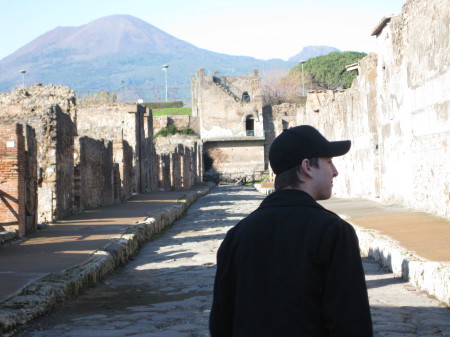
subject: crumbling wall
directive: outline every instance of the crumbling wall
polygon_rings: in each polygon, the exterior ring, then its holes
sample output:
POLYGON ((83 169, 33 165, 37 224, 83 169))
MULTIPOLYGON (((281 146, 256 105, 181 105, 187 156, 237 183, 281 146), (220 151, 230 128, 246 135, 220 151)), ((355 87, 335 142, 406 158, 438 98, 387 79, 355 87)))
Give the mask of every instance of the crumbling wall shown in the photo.
POLYGON ((159 168, 158 186, 160 191, 168 191, 172 190, 171 169, 171 162, 170 153, 158 153, 157 156, 158 156, 159 168))
POLYGON ((0 230, 6 230, 19 233, 23 236, 25 233, 25 142, 23 134, 23 126, 13 122, 7 123, 5 122, 0 124, 2 131, 0 134, 0 230))
MULTIPOLYGON (((127 104, 106 104, 104 105, 83 105, 78 108, 78 114, 77 124, 79 136, 85 136, 95 139, 112 141, 113 162, 118 165, 118 175, 116 179, 120 181, 120 200, 125 200, 129 198, 135 193, 143 193, 157 190, 157 183, 156 160, 153 142, 153 125, 151 112, 141 105, 127 104)), ((109 202, 105 200, 105 205, 109 202)))
POLYGON ((0 94, 0 123, 13 120, 25 126, 27 125, 34 130, 36 143, 36 161, 38 185, 37 216, 37 223, 50 223, 57 219, 70 213, 72 209, 73 189, 73 139, 76 132, 76 127, 73 121, 76 117, 75 100, 73 91, 67 87, 47 86, 36 85, 30 88, 16 90, 10 93, 0 94), (61 177, 63 183, 56 184, 61 177))
POLYGON ((184 189, 187 189, 193 186, 195 183, 196 172, 192 171, 194 170, 194 163, 195 159, 194 148, 186 147, 184 147, 184 154, 182 162, 182 185, 184 189))
POLYGON ((377 70, 377 84, 379 100, 379 137, 382 141, 380 149, 383 160, 383 180, 382 195, 384 200, 401 203, 410 207, 445 216, 450 217, 450 160, 448 160, 450 149, 450 93, 448 89, 450 85, 450 7, 447 0, 420 1, 410 0, 405 3, 401 15, 393 16, 377 37, 379 60, 377 70))
MULTIPOLYGON (((222 174, 234 176, 244 176, 253 175, 255 170, 261 171, 265 169, 265 151, 264 151, 266 135, 264 127, 269 125, 264 122, 262 97, 258 71, 255 68, 253 76, 227 77, 220 77, 216 75, 206 75, 204 69, 200 69, 197 75, 192 78, 192 115, 200 118, 200 135, 204 145, 204 152, 209 161, 213 161, 212 168, 222 174)), ((211 167, 208 162, 207 170, 211 167)))
POLYGON ((161 116, 153 117, 153 123, 154 127, 153 130, 154 134, 155 134, 162 129, 167 127, 173 125, 179 130, 188 128, 192 129, 195 133, 200 134, 199 118, 194 116, 182 115, 174 115, 172 116, 161 116))
POLYGON ((450 163, 448 159, 450 132, 450 93, 447 89, 450 85, 450 27, 448 23, 450 8, 447 2, 442 0, 427 1, 409 0, 404 4, 402 13, 384 21, 377 31, 378 53, 369 55, 359 62, 359 74, 351 88, 343 92, 323 92, 309 93, 305 114, 299 116, 299 124, 312 124, 331 139, 352 139, 352 150, 345 156, 335 160, 341 175, 336 179, 335 190, 339 196, 379 198, 383 201, 402 204, 409 207, 446 217, 450 217, 450 163), (427 26, 427 33, 423 34, 423 26, 427 26))
POLYGON ((157 174, 155 162, 156 160, 155 149, 153 139, 153 123, 152 112, 142 105, 137 105, 137 115, 140 119, 136 126, 136 128, 140 133, 137 138, 140 145, 139 150, 137 154, 140 167, 139 168, 139 181, 140 187, 139 189, 140 193, 149 192, 157 190, 157 182, 156 178, 157 174))
POLYGON ((274 130, 276 134, 280 134, 283 130, 291 127, 297 125, 297 117, 299 113, 299 109, 301 108, 298 104, 290 103, 281 103, 283 104, 273 105, 272 108, 272 119, 274 126, 274 130))
POLYGON ((75 126, 70 116, 62 111, 59 106, 54 106, 57 123, 56 134, 56 139, 54 139, 54 144, 56 145, 55 162, 55 167, 56 173, 54 182, 56 186, 56 202, 57 204, 56 211, 57 220, 73 213, 73 187, 74 177, 73 173, 74 161, 73 157, 74 149, 75 126))
POLYGON ((183 188, 182 169, 182 164, 184 152, 183 146, 181 144, 177 144, 179 145, 176 145, 174 150, 170 152, 170 157, 171 179, 171 186, 172 190, 180 190, 183 188))
POLYGON ((283 104, 271 105, 264 107, 263 111, 264 131, 265 135, 264 152, 264 162, 268 164, 268 157, 270 146, 277 135, 278 135, 285 129, 289 128, 298 124, 297 117, 301 111, 305 109, 304 105, 297 104, 293 103, 281 103, 283 104))
POLYGON ((37 229, 37 204, 38 200, 37 195, 37 189, 38 183, 37 174, 38 170, 37 155, 37 143, 35 130, 31 126, 27 125, 25 127, 25 187, 25 234, 33 232, 37 229))
POLYGON ((380 196, 380 153, 377 127, 376 80, 376 70, 377 58, 374 53, 360 61, 360 70, 361 74, 353 84, 351 88, 344 91, 338 91, 312 92, 308 93, 306 109, 298 114, 298 124, 310 124, 317 128, 331 140, 352 139, 352 150, 343 157, 339 157, 334 160, 340 173, 334 184, 334 192, 338 195, 356 197, 375 198, 380 196))
MULTIPOLYGON (((76 211, 107 205, 127 199, 136 193, 143 193, 158 190, 159 172, 166 178, 166 173, 159 165, 153 141, 153 120, 151 112, 142 105, 111 104, 105 105, 82 105, 76 109, 74 93, 69 87, 37 86, 0 95, 0 149, 3 143, 11 145, 13 140, 6 140, 12 137, 17 150, 12 158, 5 147, 0 164, 0 193, 1 205, 8 208, 8 218, 2 216, 0 226, 11 226, 23 235, 36 229, 36 223, 51 223, 76 211), (9 207, 8 198, 15 203, 15 207, 9 207)), ((176 144, 175 149, 168 152, 169 180, 162 184, 164 189, 186 189, 200 181, 203 172, 200 167, 193 168, 194 163, 201 163, 198 143, 189 141, 184 145, 176 144)), ((185 142, 184 138, 176 142, 185 142)))
POLYGON ((218 77, 214 75, 206 75, 204 69, 200 69, 197 75, 192 78, 192 116, 199 116, 201 138, 206 139, 230 137, 246 137, 246 119, 251 116, 254 121, 254 135, 263 137, 263 129, 262 98, 259 77, 256 69, 253 76, 229 77, 218 77), (244 94, 248 94, 248 99, 243 99, 244 94))
POLYGON ((237 177, 252 176, 256 173, 258 174, 265 170, 264 159, 264 140, 258 140, 256 141, 230 141, 212 142, 212 141, 204 143, 203 148, 204 153, 212 160, 212 167, 215 171, 231 177, 237 177))
POLYGON ((155 139, 157 155, 159 159, 158 163, 159 179, 158 185, 160 190, 170 191, 171 190, 188 189, 194 185, 202 181, 203 175, 203 164, 201 160, 202 152, 202 147, 198 138, 194 137, 171 136, 169 137, 158 137, 155 139))
POLYGON ((85 208, 92 208, 112 204, 114 200, 112 172, 113 171, 112 158, 112 142, 106 142, 101 140, 97 140, 87 137, 80 137, 80 160, 79 164, 81 179, 81 205, 85 208))
POLYGON ((131 197, 135 191, 134 183, 136 178, 134 177, 135 171, 133 163, 134 152, 132 147, 125 141, 121 142, 122 150, 120 153, 123 161, 117 161, 117 153, 113 153, 114 162, 118 163, 121 180, 122 183, 121 188, 121 201, 125 200, 131 197))

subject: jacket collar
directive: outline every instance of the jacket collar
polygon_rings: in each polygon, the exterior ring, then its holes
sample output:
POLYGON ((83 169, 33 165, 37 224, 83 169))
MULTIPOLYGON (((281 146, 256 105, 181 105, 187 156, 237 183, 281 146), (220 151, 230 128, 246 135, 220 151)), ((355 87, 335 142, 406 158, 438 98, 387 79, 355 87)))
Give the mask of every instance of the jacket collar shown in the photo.
POLYGON ((279 190, 272 193, 267 197, 263 201, 260 205, 258 209, 270 207, 291 206, 305 206, 319 208, 325 210, 327 210, 319 204, 307 193, 301 190, 293 189, 286 189, 284 190, 279 190))

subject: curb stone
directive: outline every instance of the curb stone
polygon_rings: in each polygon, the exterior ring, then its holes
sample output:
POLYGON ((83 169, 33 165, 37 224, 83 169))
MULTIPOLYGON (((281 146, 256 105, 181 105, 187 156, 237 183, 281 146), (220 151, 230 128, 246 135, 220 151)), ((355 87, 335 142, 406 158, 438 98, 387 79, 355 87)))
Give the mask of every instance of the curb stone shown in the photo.
MULTIPOLYGON (((395 276, 403 278, 417 288, 426 292, 440 301, 446 306, 450 306, 450 266, 443 263, 429 261, 420 257, 400 246, 391 239, 387 237, 383 237, 374 231, 364 229, 350 222, 353 227, 354 227, 358 237, 362 255, 373 258, 378 263, 392 272, 395 276)), ((268 195, 274 191, 274 189, 261 188, 259 185, 255 185, 256 190, 263 194, 268 195)), ((339 215, 343 218, 346 216, 339 215)))
POLYGON ((56 305, 76 296, 85 289, 92 286, 119 266, 127 262, 129 258, 136 254, 141 246, 179 218, 195 200, 207 194, 213 185, 208 184, 208 189, 201 191, 187 192, 183 198, 178 200, 178 203, 170 207, 165 207, 149 213, 145 219, 134 226, 130 227, 113 242, 109 243, 103 248, 92 253, 88 261, 80 265, 68 269, 62 273, 51 273, 33 282, 22 290, 20 294, 9 298, 0 303, 0 336, 6 337, 12 336, 17 328, 50 310, 56 305))
POLYGON ((375 232, 357 226, 352 224, 357 234, 359 241, 362 254, 372 258, 382 266, 388 268, 395 276, 400 277, 406 280, 414 286, 441 301, 448 307, 450 304, 450 266, 439 262, 429 261, 416 255, 395 243, 391 239, 381 236, 375 232))

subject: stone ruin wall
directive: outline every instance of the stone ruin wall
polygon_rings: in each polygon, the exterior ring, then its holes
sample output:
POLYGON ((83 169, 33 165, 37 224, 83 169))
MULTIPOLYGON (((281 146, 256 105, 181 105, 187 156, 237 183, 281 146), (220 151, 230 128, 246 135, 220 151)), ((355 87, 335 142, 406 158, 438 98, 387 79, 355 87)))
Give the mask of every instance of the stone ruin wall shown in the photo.
POLYGON ((4 230, 14 231, 19 230, 21 235, 25 235, 25 159, 25 140, 23 134, 23 126, 14 122, 2 123, 2 131, 0 134, 0 221, 4 230))
POLYGON ((225 77, 218 77, 214 75, 206 75, 204 69, 200 69, 198 73, 192 80, 192 115, 199 118, 201 140, 204 144, 204 153, 212 163, 212 169, 222 175, 239 178, 245 176, 250 176, 265 169, 264 144, 264 123, 261 91, 258 71, 254 70, 253 76, 225 77), (253 119, 253 136, 247 135, 246 120, 250 115, 253 119), (248 101, 243 99, 245 91, 250 96, 248 101))
POLYGON ((230 177, 237 177, 254 176, 258 178, 260 177, 265 169, 264 158, 264 141, 227 141, 215 142, 211 141, 204 144, 204 153, 208 155, 213 161, 212 168, 217 172, 230 177))
MULTIPOLYGON (((117 184, 121 187, 112 187, 114 191, 119 188, 120 192, 116 192, 112 200, 105 201, 105 204, 126 200, 136 193, 150 192, 157 190, 155 151, 153 143, 153 128, 151 112, 141 105, 125 104, 110 104, 106 105, 80 105, 77 112, 78 120, 78 135, 105 141, 104 147, 98 147, 98 153, 92 152, 89 157, 93 159, 87 162, 94 163, 111 151, 111 163, 117 163, 117 172, 111 181, 111 185, 117 184)), ((97 184, 101 184, 104 174, 98 174, 97 184)), ((101 165, 97 164, 97 169, 101 172, 101 165)))
POLYGON ((425 1, 411 0, 406 2, 400 15, 394 17, 378 37, 379 51, 377 87, 379 94, 379 113, 380 137, 384 140, 382 150, 383 164, 383 198, 439 215, 450 217, 450 162, 449 158, 450 148, 450 93, 448 89, 450 85, 450 7, 447 0, 433 0, 425 1))
MULTIPOLYGON (((72 149, 76 126, 73 122, 75 115, 75 100, 73 91, 66 87, 43 86, 38 85, 26 90, 19 89, 7 94, 0 94, 0 124, 14 122, 24 126, 26 137, 25 148, 29 165, 35 165, 35 171, 31 170, 29 177, 29 185, 37 184, 37 200, 29 204, 30 212, 35 214, 34 223, 47 223, 72 212, 72 205, 65 202, 65 198, 70 198, 73 192, 72 184, 57 184, 56 178, 59 174, 66 183, 70 178, 72 171, 71 164, 73 160, 72 149), (58 134, 60 138, 64 138, 63 143, 58 143, 58 134)), ((28 188, 32 191, 36 188, 32 185, 28 188)))
POLYGON ((114 195, 112 170, 113 164, 113 143, 110 141, 99 140, 88 137, 79 137, 79 158, 78 165, 80 180, 80 191, 79 193, 80 201, 77 208, 78 212, 84 209, 94 208, 105 205, 109 205, 122 200, 114 195))
POLYGON ((158 170, 158 186, 160 191, 166 191, 188 189, 203 180, 203 169, 202 154, 203 150, 201 142, 197 137, 192 136, 188 137, 176 136, 170 136, 168 137, 159 137, 155 138, 155 144, 157 156, 158 170))
MULTIPOLYGON (((3 155, 0 168, 6 167, 5 173, 0 169, 0 207, 7 207, 8 218, 0 218, 0 230, 13 229, 22 236, 36 230, 38 224, 51 223, 74 212, 122 201, 130 197, 134 194, 158 190, 158 164, 153 141, 153 123, 151 112, 141 105, 117 105, 77 106, 72 89, 64 87, 46 86, 37 86, 0 95, 0 151, 12 141, 24 140, 7 162, 3 155), (2 202, 11 197, 15 204, 11 207, 2 202), (6 133, 10 129, 15 132, 6 133)), ((176 150, 178 158, 168 151, 169 160, 179 160, 182 166, 179 172, 188 172, 190 168, 201 162, 201 146, 197 145, 196 151, 186 147, 181 150, 176 150)), ((195 174, 190 176, 187 180, 177 177, 182 183, 170 188, 187 188, 200 181, 202 172, 198 169, 195 174)))
POLYGON ((178 116, 174 115, 172 116, 161 116, 153 117, 153 123, 154 131, 153 129, 154 134, 155 134, 162 129, 167 127, 170 125, 174 125, 179 130, 187 128, 193 129, 196 134, 200 134, 199 118, 195 116, 180 115, 178 116))
POLYGON ((277 135, 278 135, 285 129, 297 125, 297 116, 300 109, 303 105, 294 103, 282 103, 275 105, 271 105, 264 107, 263 112, 264 130, 265 134, 264 151, 264 162, 267 163, 265 167, 269 168, 268 164, 269 160, 268 158, 270 146, 277 135))
POLYGON ((375 72, 376 56, 372 54, 360 61, 361 74, 358 78, 358 82, 354 82, 351 88, 343 91, 309 92, 306 107, 299 110, 298 124, 309 124, 315 126, 330 140, 352 139, 352 147, 350 152, 344 156, 335 158, 334 161, 339 171, 339 175, 334 184, 334 191, 337 195, 351 197, 376 198, 380 197, 380 147, 378 136, 376 113, 375 72), (368 76, 363 75, 365 68, 369 72, 368 76))
POLYGON ((2 121, 0 125, 1 130, 0 135, 0 225, 0 232, 3 229, 13 233, 17 231, 22 236, 34 231, 36 229, 37 203, 37 148, 35 132, 29 125, 25 125, 19 124, 13 121, 8 122, 2 121))
POLYGON ((254 127, 255 133, 263 134, 262 99, 258 72, 255 70, 254 76, 228 77, 221 77, 222 81, 228 85, 238 97, 242 97, 242 92, 247 91, 250 97, 250 102, 236 101, 234 97, 228 94, 218 85, 213 80, 213 76, 205 74, 204 69, 200 69, 198 74, 192 78, 192 116, 199 116, 200 132, 202 139, 230 137, 241 137, 246 135, 246 117, 250 115, 254 116, 254 127))
POLYGON ((450 103, 450 37, 450 8, 447 1, 438 0, 428 1, 411 0, 406 2, 400 15, 392 17, 377 37, 378 53, 369 55, 359 62, 360 74, 351 87, 343 92, 309 92, 306 109, 299 113, 298 124, 310 124, 315 126, 330 139, 352 139, 352 150, 345 156, 334 160, 341 174, 336 181, 335 191, 337 195, 347 197, 380 198, 383 202, 396 203, 444 217, 450 217, 450 162, 449 158, 450 136, 450 121, 449 117, 450 103), (428 33, 422 34, 425 27, 428 33))

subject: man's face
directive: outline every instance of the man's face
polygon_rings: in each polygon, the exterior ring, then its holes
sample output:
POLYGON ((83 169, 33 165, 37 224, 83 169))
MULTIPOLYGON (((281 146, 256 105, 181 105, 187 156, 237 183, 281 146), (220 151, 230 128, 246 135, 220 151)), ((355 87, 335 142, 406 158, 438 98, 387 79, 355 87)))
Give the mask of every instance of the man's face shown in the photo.
POLYGON ((313 183, 314 185, 313 196, 315 200, 325 200, 330 198, 332 193, 333 182, 333 178, 337 176, 338 172, 332 161, 332 158, 324 158, 320 157, 322 158, 318 158, 318 167, 312 167, 313 173, 313 183))

